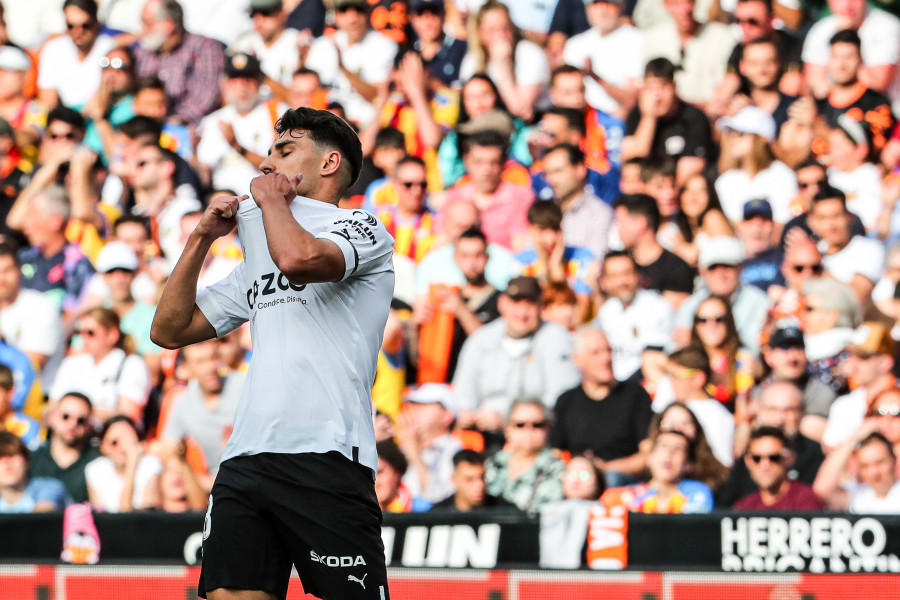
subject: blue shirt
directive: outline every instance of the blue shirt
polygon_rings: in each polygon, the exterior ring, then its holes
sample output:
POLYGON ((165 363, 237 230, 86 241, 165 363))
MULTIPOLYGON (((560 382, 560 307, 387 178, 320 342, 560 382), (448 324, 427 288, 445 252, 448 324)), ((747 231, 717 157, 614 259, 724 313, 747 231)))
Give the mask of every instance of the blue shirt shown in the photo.
MULTIPOLYGON (((576 294, 591 294, 592 290, 585 278, 591 264, 594 260, 594 255, 588 250, 584 248, 567 246, 564 250, 562 259, 565 267, 567 281, 576 294)), ((533 249, 528 249, 516 255, 516 260, 522 267, 522 275, 538 277, 545 274, 539 272, 537 252, 533 249)))
POLYGON ((21 411, 25 405, 35 379, 35 372, 31 362, 26 355, 17 348, 0 340, 0 363, 6 366, 13 372, 14 392, 9 405, 16 411, 21 411))
POLYGON ((0 498, 0 513, 21 513, 33 513, 38 503, 51 502, 55 505, 55 510, 63 511, 70 502, 64 486, 61 482, 55 479, 38 477, 31 479, 27 485, 23 495, 15 504, 9 505, 4 499, 0 498))

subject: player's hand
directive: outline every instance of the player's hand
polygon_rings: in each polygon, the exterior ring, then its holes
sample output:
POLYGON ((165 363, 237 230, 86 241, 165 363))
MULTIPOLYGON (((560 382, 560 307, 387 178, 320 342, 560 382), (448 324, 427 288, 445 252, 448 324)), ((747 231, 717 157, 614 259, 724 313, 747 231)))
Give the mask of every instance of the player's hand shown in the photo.
POLYGON ((281 173, 267 173, 256 177, 251 182, 250 190, 253 198, 257 204, 262 208, 264 204, 268 202, 279 201, 286 203, 290 203, 297 195, 296 187, 302 179, 303 175, 298 174, 290 178, 281 173))
POLYGON ((234 196, 220 196, 211 200, 195 230, 197 234, 210 239, 217 239, 230 233, 235 227, 237 222, 235 218, 240 201, 249 198, 245 195, 240 197, 234 196))

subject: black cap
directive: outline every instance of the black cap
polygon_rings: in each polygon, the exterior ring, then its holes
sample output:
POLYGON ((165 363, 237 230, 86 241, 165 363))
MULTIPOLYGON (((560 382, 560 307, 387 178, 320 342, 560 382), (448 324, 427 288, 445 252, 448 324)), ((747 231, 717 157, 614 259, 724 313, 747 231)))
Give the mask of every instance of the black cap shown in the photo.
POLYGON ((773 220, 773 213, 771 205, 768 200, 761 198, 756 199, 751 199, 744 204, 743 211, 743 220, 747 220, 756 217, 762 217, 768 220, 773 220))
POLYGON ((542 298, 543 292, 539 282, 534 277, 522 276, 511 279, 509 282, 505 294, 510 298, 516 301, 523 300, 529 300, 536 303, 540 303, 542 298))
POLYGON ((769 341, 770 348, 779 348, 783 349, 792 348, 804 348, 805 344, 802 331, 796 327, 791 326, 776 330, 772 335, 769 341))
POLYGON ((263 76, 259 60, 253 55, 241 52, 226 56, 225 73, 226 77, 231 78, 248 78, 261 79, 263 76))

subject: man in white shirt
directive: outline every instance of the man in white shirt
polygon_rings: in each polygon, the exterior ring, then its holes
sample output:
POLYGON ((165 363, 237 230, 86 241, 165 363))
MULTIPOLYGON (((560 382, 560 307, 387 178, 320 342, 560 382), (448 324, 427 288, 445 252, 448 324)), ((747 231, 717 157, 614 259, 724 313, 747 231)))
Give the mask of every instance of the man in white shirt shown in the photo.
POLYGON ((629 253, 618 251, 608 253, 603 262, 600 280, 600 286, 608 298, 601 307, 594 324, 604 332, 612 350, 612 366, 616 381, 625 381, 641 369, 644 351, 662 352, 673 344, 670 335, 674 322, 674 313, 670 304, 657 292, 639 289, 639 276, 636 263, 629 253))
POLYGON ((291 85, 293 76, 301 61, 301 49, 307 49, 312 38, 295 29, 286 27, 287 13, 284 9, 282 0, 250 0, 250 12, 253 23, 253 30, 240 37, 233 46, 234 50, 254 55, 260 62, 262 71, 267 77, 286 87, 291 85))
POLYGON ((304 590, 320 597, 358 599, 388 595, 380 510, 374 488, 377 461, 371 391, 394 283, 391 237, 377 219, 363 211, 338 209, 338 201, 359 176, 363 155, 358 137, 346 122, 329 112, 302 107, 284 113, 276 126, 278 137, 250 187, 253 197, 214 197, 189 240, 163 292, 153 324, 152 340, 163 347, 174 348, 225 335, 250 320, 254 350, 231 436, 211 494, 205 525, 199 595, 213 600, 285 597, 293 565, 301 575, 304 590), (237 224, 245 259, 226 279, 196 294, 199 270, 214 240, 231 232, 237 224), (247 556, 266 557, 264 561, 247 561, 247 556))
POLYGON ((260 101, 260 87, 263 76, 259 60, 251 54, 237 53, 226 57, 225 75, 221 84, 224 106, 203 119, 200 124, 200 140, 197 146, 197 161, 212 171, 212 185, 214 189, 232 190, 240 194, 249 194, 249 182, 258 172, 258 168, 264 159, 273 138, 273 127, 278 116, 289 107, 274 100, 265 103, 260 101))
POLYGON ((623 118, 636 100, 643 73, 644 61, 644 33, 631 25, 622 24, 620 19, 624 3, 618 0, 584 0, 586 14, 591 27, 588 31, 574 36, 566 42, 563 52, 563 59, 566 63, 584 70, 587 102, 594 108, 623 118))
POLYGON ((829 449, 834 449, 851 437, 853 433, 863 422, 874 398, 881 392, 895 384, 896 380, 892 374, 897 349, 897 345, 890 334, 890 329, 882 323, 866 322, 857 328, 847 349, 849 355, 844 365, 844 370, 857 387, 849 393, 836 399, 830 408, 827 422, 822 438, 822 445, 829 449))
POLYGON ((334 14, 337 31, 332 37, 320 37, 313 42, 304 66, 317 72, 324 84, 331 87, 331 99, 340 103, 344 108, 349 120, 363 127, 376 116, 373 104, 379 90, 388 83, 394 58, 397 52, 397 45, 384 35, 369 28, 368 5, 367 0, 334 0, 334 14))
POLYGON ((67 33, 47 42, 41 50, 37 83, 38 87, 38 98, 45 106, 53 107, 60 103, 69 107, 78 109, 89 101, 100 86, 101 72, 100 59, 116 45, 110 36, 100 34, 101 25, 97 18, 97 3, 93 0, 67 0, 63 4, 67 33))
POLYGON ((878 431, 878 421, 874 419, 866 422, 857 429, 854 435, 827 456, 820 469, 814 484, 814 490, 826 503, 830 510, 845 510, 858 514, 900 514, 900 483, 896 475, 896 457, 891 443, 878 431), (841 482, 851 458, 855 458, 858 481, 841 482))

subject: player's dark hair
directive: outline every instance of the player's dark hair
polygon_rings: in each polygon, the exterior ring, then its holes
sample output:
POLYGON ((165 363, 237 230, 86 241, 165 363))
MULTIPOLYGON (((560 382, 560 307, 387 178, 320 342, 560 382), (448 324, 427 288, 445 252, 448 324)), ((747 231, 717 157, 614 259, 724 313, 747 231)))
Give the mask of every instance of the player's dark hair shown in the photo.
POLYGON ((342 158, 342 164, 346 160, 349 177, 345 179, 345 189, 350 187, 358 178, 361 170, 363 155, 360 141, 356 133, 348 123, 341 118, 326 110, 318 110, 306 107, 300 107, 293 109, 288 109, 276 123, 275 130, 279 135, 299 130, 306 130, 310 138, 319 147, 338 151, 342 158))
POLYGON ((561 208, 555 202, 549 201, 536 201, 532 203, 527 212, 527 220, 528 224, 544 229, 561 230, 563 216, 561 208))
POLYGON ((626 194, 618 197, 613 204, 615 208, 623 207, 627 211, 630 216, 641 216, 645 217, 648 228, 652 231, 656 232, 659 228, 661 217, 658 206, 654 198, 646 194, 640 193, 634 194, 626 194))

